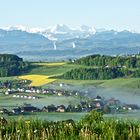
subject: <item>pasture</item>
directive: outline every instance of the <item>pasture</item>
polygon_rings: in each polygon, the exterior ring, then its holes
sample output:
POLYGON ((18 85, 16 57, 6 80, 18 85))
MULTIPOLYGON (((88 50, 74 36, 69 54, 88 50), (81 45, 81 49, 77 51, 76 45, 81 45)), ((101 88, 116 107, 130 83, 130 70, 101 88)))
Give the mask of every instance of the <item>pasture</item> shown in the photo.
MULTIPOLYGON (((5 95, 1 93, 0 94, 0 108, 7 108, 11 109, 11 108, 23 105, 24 103, 28 103, 33 105, 34 106, 41 108, 45 106, 51 105, 52 104, 56 105, 54 106, 60 105, 62 104, 67 106, 67 105, 71 103, 72 104, 78 104, 80 101, 80 99, 75 97, 68 97, 60 96, 52 95, 48 95, 32 94, 28 94, 30 93, 26 94, 26 92, 24 95, 32 96, 32 95, 40 98, 38 99, 32 100, 32 99, 16 98, 11 97, 14 95, 5 95)), ((20 93, 19 94, 20 96, 20 93)))
POLYGON ((28 75, 33 74, 48 75, 46 76, 57 75, 61 75, 68 71, 72 70, 71 69, 79 68, 88 67, 86 66, 71 64, 69 64, 65 62, 60 62, 58 63, 31 63, 31 68, 29 72, 27 73, 28 75))
POLYGON ((70 113, 66 112, 64 113, 60 113, 54 112, 50 113, 46 112, 36 112, 32 113, 29 113, 25 115, 21 115, 17 116, 15 115, 11 116, 3 115, 2 116, 8 120, 17 120, 22 118, 22 120, 40 120, 44 121, 42 120, 49 121, 58 121, 67 120, 71 119, 75 121, 78 121, 87 114, 86 112, 78 113, 72 113, 74 112, 70 113))

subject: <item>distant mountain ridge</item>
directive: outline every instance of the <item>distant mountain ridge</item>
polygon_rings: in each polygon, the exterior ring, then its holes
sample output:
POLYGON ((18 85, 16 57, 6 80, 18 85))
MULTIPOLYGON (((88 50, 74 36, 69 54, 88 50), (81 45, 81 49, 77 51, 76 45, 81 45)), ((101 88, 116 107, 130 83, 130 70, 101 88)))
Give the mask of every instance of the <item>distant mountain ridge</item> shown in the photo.
POLYGON ((85 25, 82 26, 77 28, 72 28, 67 26, 67 25, 62 24, 58 24, 53 26, 49 26, 46 28, 29 28, 21 25, 11 26, 3 28, 4 30, 11 31, 16 30, 25 31, 29 33, 35 33, 40 34, 51 40, 55 41, 69 39, 77 37, 77 38, 81 37, 85 37, 89 35, 90 34, 94 34, 96 31, 97 30, 93 27, 89 27, 85 25), (63 36, 63 37, 60 36, 64 35, 63 36))
POLYGON ((45 47, 48 46, 48 47, 52 45, 52 42, 50 40, 39 34, 33 33, 29 33, 25 31, 17 30, 12 30, 8 31, 6 30, 0 29, 0 51, 6 53, 14 53, 18 51, 27 50, 25 51, 30 50, 40 50, 45 47))
POLYGON ((138 33, 128 31, 124 30, 119 32, 120 31, 101 29, 97 29, 93 27, 89 27, 85 25, 82 26, 77 28, 73 28, 69 27, 63 24, 59 24, 54 26, 49 26, 49 27, 45 29, 35 28, 29 28, 19 25, 21 26, 13 26, 0 29, 0 52, 3 53, 13 53, 19 55, 19 56, 27 59, 46 60, 62 59, 77 58, 84 56, 98 53, 99 54, 109 54, 109 55, 137 53, 140 51, 140 34, 138 33))

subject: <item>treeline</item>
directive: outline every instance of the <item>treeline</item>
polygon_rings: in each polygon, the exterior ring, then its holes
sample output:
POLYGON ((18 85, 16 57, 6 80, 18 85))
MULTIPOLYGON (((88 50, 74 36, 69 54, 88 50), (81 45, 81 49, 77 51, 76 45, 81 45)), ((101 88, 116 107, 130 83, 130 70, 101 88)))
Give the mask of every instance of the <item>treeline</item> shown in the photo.
POLYGON ((133 75, 132 76, 136 73, 133 71, 131 71, 127 69, 117 68, 80 68, 76 69, 72 69, 72 70, 67 72, 61 76, 59 77, 62 78, 67 79, 82 80, 99 80, 112 79, 122 77, 129 76, 133 75))
POLYGON ((89 66, 93 66, 102 67, 108 66, 112 67, 116 66, 114 67, 123 67, 132 68, 136 68, 140 67, 140 55, 136 55, 120 56, 114 56, 98 55, 92 55, 90 56, 84 57, 75 61, 74 63, 77 64, 89 66))
POLYGON ((0 54, 0 77, 13 76, 15 76, 23 73, 27 71, 29 66, 29 63, 28 62, 24 62, 23 59, 18 57, 19 56, 8 54, 0 54))

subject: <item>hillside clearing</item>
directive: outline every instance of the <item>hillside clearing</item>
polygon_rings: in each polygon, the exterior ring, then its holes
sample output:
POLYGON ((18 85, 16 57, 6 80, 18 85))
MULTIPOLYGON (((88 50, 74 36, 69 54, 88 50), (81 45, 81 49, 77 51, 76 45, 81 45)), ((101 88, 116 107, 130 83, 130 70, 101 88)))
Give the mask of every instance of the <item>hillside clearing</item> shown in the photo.
MULTIPOLYGON (((32 74, 36 75, 36 74, 49 76, 56 75, 60 75, 64 74, 64 73, 76 68, 84 68, 88 66, 77 65, 73 64, 69 64, 65 62, 57 63, 57 62, 55 63, 31 63, 31 68, 29 72, 26 74, 30 75, 32 74)), ((88 68, 90 68, 89 66, 88 68)))

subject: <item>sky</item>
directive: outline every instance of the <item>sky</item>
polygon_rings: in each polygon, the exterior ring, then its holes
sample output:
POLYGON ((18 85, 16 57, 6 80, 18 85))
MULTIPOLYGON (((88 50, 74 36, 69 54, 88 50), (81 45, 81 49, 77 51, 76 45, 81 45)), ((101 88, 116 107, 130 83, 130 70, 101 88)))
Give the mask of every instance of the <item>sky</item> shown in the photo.
POLYGON ((113 29, 122 30, 129 29, 137 31, 140 31, 140 0, 0 0, 0 27, 4 27, 12 25, 22 25, 30 27, 40 27, 44 28, 50 25, 61 24, 66 24, 70 26, 75 27, 82 25, 95 26, 93 27, 100 28, 113 29))

